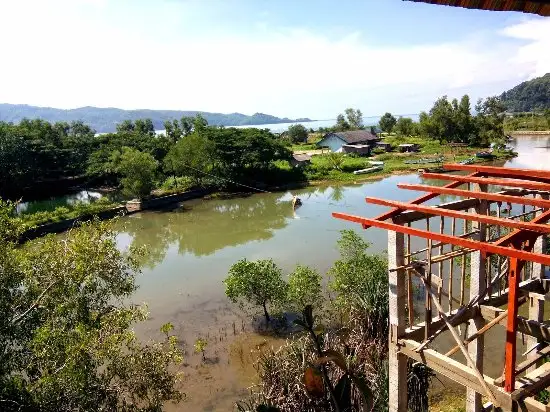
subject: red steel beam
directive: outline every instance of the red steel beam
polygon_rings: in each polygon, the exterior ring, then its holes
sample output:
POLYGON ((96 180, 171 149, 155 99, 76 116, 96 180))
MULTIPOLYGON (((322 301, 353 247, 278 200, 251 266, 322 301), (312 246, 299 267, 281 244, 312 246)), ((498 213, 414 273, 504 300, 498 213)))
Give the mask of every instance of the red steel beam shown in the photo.
POLYGON ((495 193, 491 193, 476 191, 470 191, 450 188, 416 184, 403 184, 401 183, 396 186, 402 189, 429 192, 439 194, 450 195, 462 197, 481 199, 496 202, 510 203, 519 204, 543 208, 550 209, 550 200, 518 196, 504 195, 495 193))
POLYGON ((492 216, 453 210, 428 206, 408 204, 403 202, 382 199, 371 197, 366 197, 367 204, 368 203, 397 208, 404 210, 412 210, 432 215, 442 216, 462 219, 484 223, 491 225, 497 225, 504 226, 516 229, 530 230, 539 233, 550 233, 550 225, 546 225, 508 219, 492 216))
POLYGON ((544 265, 550 265, 550 255, 539 254, 520 250, 491 243, 481 242, 449 235, 437 233, 415 228, 378 220, 336 212, 332 212, 332 216, 341 219, 361 224, 364 226, 372 226, 423 238, 473 249, 488 253, 496 254, 534 262, 544 265))
MULTIPOLYGON (((375 216, 375 220, 379 220, 383 221, 395 217, 403 211, 397 208, 391 210, 383 213, 376 217, 375 216)), ((423 203, 434 198, 439 195, 432 193, 428 193, 417 198, 409 202, 412 204, 418 204, 423 203)), ((442 187, 447 188, 455 188, 463 184, 464 182, 454 181, 442 187)), ((477 177, 482 175, 479 173, 475 172, 467 176, 469 177, 477 177)), ((363 228, 366 229, 370 226, 368 225, 363 225, 363 228)))
POLYGON ((475 177, 456 175, 452 175, 437 173, 423 173, 421 177, 443 180, 451 180, 466 183, 473 183, 493 185, 512 187, 516 187, 546 191, 550 191, 550 184, 545 183, 513 179, 489 178, 475 177))
POLYGON ((515 367, 516 361, 516 337, 517 327, 518 303, 517 301, 519 294, 520 271, 521 269, 517 258, 510 258, 509 271, 508 277, 509 281, 508 310, 506 333, 505 358, 505 381, 504 388, 506 392, 513 392, 515 389, 515 379, 516 371, 515 367))
MULTIPOLYGON (((533 237, 534 235, 533 233, 529 233, 521 230, 516 230, 501 238, 492 244, 499 246, 506 246, 517 242, 524 241, 533 237)), ((549 210, 535 217, 530 223, 544 223, 550 221, 550 210, 549 210)))
POLYGON ((522 177, 529 177, 550 179, 550 171, 546 170, 527 169, 515 168, 507 168, 491 166, 470 165, 452 164, 444 164, 443 167, 448 170, 455 170, 475 172, 479 172, 489 176, 496 172, 499 176, 522 177))

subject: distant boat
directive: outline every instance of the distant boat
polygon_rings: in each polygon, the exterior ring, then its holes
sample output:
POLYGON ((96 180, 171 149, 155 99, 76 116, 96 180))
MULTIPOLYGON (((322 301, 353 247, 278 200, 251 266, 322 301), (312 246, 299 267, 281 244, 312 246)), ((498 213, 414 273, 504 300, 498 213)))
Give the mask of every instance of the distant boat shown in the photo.
POLYGON ((371 173, 377 171, 383 170, 383 166, 381 165, 376 165, 369 168, 358 170, 354 171, 353 174, 355 175, 371 173))
POLYGON ((459 164, 464 165, 469 165, 474 163, 475 159, 476 158, 469 158, 464 160, 463 160, 459 162, 459 164))

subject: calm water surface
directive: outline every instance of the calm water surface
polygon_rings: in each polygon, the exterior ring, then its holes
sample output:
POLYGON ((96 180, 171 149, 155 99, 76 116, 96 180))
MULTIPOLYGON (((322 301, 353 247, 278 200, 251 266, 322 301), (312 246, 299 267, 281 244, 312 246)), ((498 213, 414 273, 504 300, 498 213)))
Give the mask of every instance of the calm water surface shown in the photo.
MULTIPOLYGON (((371 217, 375 216, 387 208, 367 204, 364 199, 369 196, 405 201, 418 196, 417 192, 396 189, 396 183, 414 183, 437 184, 414 174, 388 177, 377 181, 353 185, 312 187, 290 192, 256 194, 248 197, 218 200, 198 200, 186 202, 178 209, 171 211, 142 213, 122 219, 118 239, 121 249, 133 245, 147 245, 149 252, 143 273, 139 278, 140 289, 135 294, 134 301, 148 303, 152 317, 139 332, 152 337, 163 322, 171 321, 176 327, 176 331, 188 345, 199 336, 217 336, 236 322, 249 323, 239 317, 239 312, 226 299, 222 282, 232 264, 241 258, 254 259, 271 258, 288 273, 298 264, 305 264, 325 273, 337 257, 336 242, 342 229, 355 229, 372 244, 372 252, 383 252, 387 246, 387 232, 378 229, 360 230, 357 225, 332 218, 330 212, 339 211, 371 217), (293 212, 290 200, 295 193, 303 200, 303 206, 293 212)), ((522 137, 511 143, 519 153, 518 157, 505 164, 510 167, 550 169, 550 137, 522 137)), ((197 400, 197 394, 189 393, 191 405, 198 410, 206 410, 217 404, 226 409, 246 387, 244 383, 236 383, 230 368, 224 367, 226 375, 215 384, 229 387, 222 397, 216 398, 212 391, 219 393, 220 388, 208 390, 209 406, 197 400)), ((435 198, 432 204, 441 203, 435 198)))

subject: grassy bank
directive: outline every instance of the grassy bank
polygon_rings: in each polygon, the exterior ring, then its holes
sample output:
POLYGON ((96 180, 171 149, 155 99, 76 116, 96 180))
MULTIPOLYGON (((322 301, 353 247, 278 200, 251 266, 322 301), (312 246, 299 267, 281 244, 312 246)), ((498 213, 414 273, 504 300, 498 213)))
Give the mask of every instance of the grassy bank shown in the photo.
POLYGON ((23 224, 26 229, 28 229, 49 223, 57 222, 68 219, 74 219, 83 216, 94 215, 119 206, 119 204, 112 202, 106 198, 101 198, 91 203, 86 203, 78 202, 71 205, 63 206, 58 207, 52 211, 43 211, 32 213, 22 213, 17 217, 23 224))
POLYGON ((370 179, 374 177, 386 176, 394 173, 415 172, 419 169, 438 167, 442 163, 450 163, 459 162, 466 159, 473 158, 475 163, 508 159, 515 156, 509 151, 495 151, 493 159, 485 159, 475 158, 475 154, 486 149, 471 147, 458 147, 454 148, 434 140, 429 140, 418 137, 412 137, 406 138, 394 136, 388 136, 383 140, 395 147, 401 144, 408 143, 418 144, 421 151, 414 153, 399 153, 394 151, 376 154, 370 157, 357 157, 352 155, 342 156, 339 164, 335 164, 334 156, 328 155, 317 155, 312 157, 310 165, 305 168, 305 174, 308 181, 334 181, 347 182, 370 179), (369 160, 384 161, 384 170, 362 175, 354 175, 354 171, 370 167, 369 160), (441 163, 430 163, 435 159, 442 159, 441 163), (420 162, 425 159, 428 162, 420 162))

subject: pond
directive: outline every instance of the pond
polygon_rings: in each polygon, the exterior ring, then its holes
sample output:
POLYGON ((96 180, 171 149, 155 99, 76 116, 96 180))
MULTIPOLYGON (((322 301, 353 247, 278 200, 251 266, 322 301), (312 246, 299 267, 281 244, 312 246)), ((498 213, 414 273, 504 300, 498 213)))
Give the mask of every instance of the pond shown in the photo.
MULTIPOLYGON (((364 199, 369 196, 406 201, 418 196, 416 192, 396 189, 397 183, 414 183, 437 184, 437 182, 427 181, 416 174, 392 176, 366 183, 337 186, 316 186, 290 192, 256 194, 240 198, 187 201, 177 210, 143 213, 130 216, 120 221, 118 241, 121 249, 133 245, 147 245, 149 251, 143 272, 139 279, 140 288, 134 296, 134 302, 148 302, 152 319, 139 328, 139 334, 145 337, 157 336, 158 329, 164 322, 172 322, 178 335, 189 349, 197 337, 207 337, 210 343, 208 349, 214 361, 209 366, 200 366, 199 356, 189 350, 186 357, 187 365, 184 369, 186 380, 184 388, 188 396, 188 403, 180 405, 182 410, 230 410, 234 402, 248 393, 246 388, 253 383, 252 374, 231 356, 236 351, 242 352, 250 349, 239 335, 245 336, 250 343, 259 337, 250 333, 250 319, 242 316, 239 310, 227 301, 222 282, 232 264, 242 258, 251 260, 271 258, 288 273, 298 264, 308 265, 325 274, 337 257, 336 242, 342 229, 355 229, 369 242, 373 253, 383 252, 387 246, 387 232, 373 228, 363 231, 356 225, 332 218, 331 212, 338 211, 372 217, 383 211, 384 207, 367 204, 364 199), (292 195, 298 195, 304 204, 294 212, 291 206, 292 195)), ((550 137, 522 137, 511 143, 519 153, 518 157, 505 164, 511 167, 550 169, 550 137)), ((496 328, 488 336, 500 336, 496 328)), ((442 201, 434 199, 430 204, 436 204, 442 201)), ((496 363, 500 366, 501 356, 496 363)))
POLYGON ((103 196, 101 193, 94 191, 82 190, 77 192, 64 195, 65 196, 57 196, 46 199, 27 201, 18 203, 16 209, 17 213, 33 213, 43 211, 52 211, 59 207, 69 207, 77 203, 91 203, 103 196))

